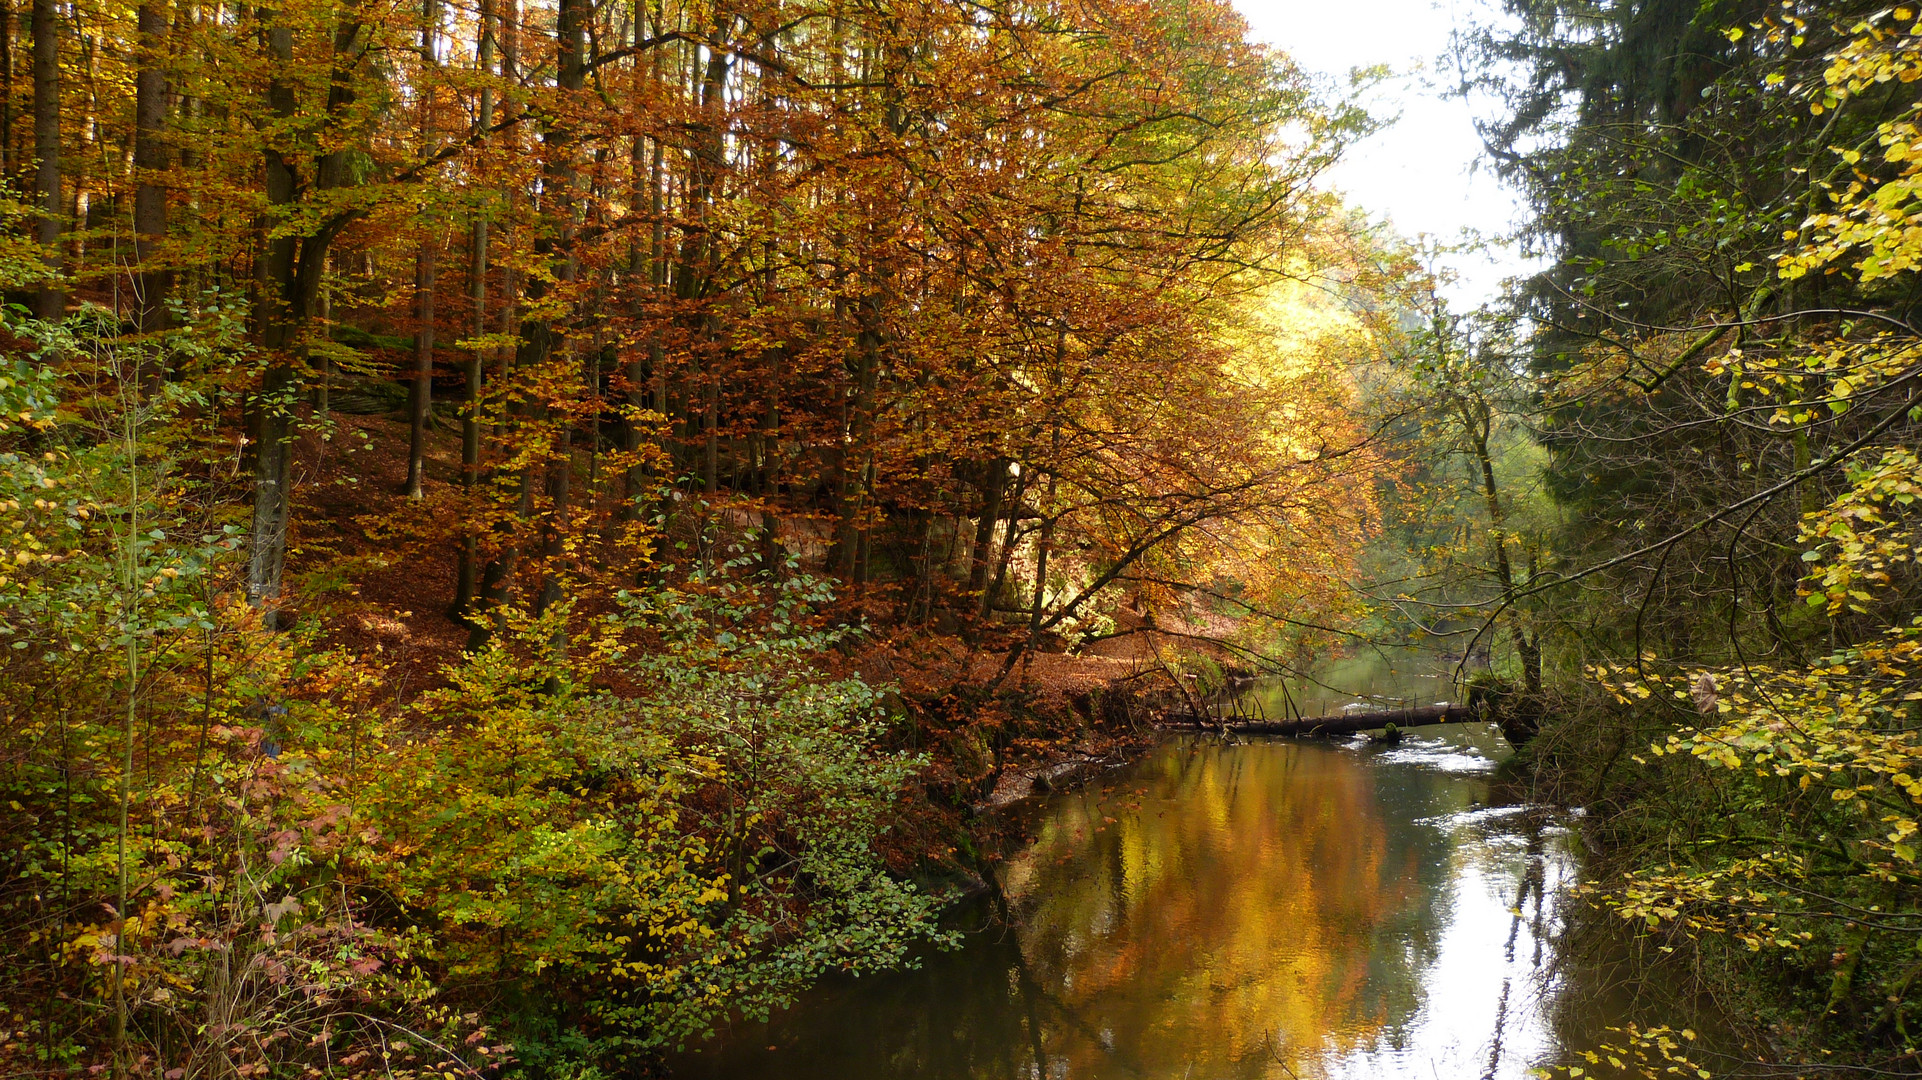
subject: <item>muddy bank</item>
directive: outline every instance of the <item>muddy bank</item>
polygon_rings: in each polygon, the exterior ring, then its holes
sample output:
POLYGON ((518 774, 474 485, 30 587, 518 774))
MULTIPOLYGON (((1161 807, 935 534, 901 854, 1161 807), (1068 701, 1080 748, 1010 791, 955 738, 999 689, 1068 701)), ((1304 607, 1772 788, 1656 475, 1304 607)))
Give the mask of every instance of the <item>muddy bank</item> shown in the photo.
POLYGON ((1030 822, 1022 804, 1093 781, 1158 744, 1166 735, 1156 722, 1184 698, 1166 667, 1128 658, 1035 653, 1007 665, 1007 653, 970 647, 962 639, 921 636, 868 652, 857 660, 863 678, 893 686, 893 708, 900 714, 899 749, 922 755, 925 763, 898 806, 887 852, 896 869, 934 891, 957 897, 980 891, 995 865, 1028 842, 1030 822))

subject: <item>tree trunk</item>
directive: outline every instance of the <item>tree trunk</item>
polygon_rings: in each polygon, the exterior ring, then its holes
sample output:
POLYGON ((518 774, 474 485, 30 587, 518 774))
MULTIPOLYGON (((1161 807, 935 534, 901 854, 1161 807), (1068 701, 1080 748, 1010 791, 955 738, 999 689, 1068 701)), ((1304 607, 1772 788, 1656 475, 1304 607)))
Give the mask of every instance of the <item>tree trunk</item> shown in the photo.
MULTIPOLYGON (((409 499, 422 499, 424 492, 424 461, 427 423, 432 403, 432 376, 435 339, 437 252, 435 231, 429 211, 417 252, 415 279, 416 293, 416 365, 409 403, 410 437, 405 493, 409 499)), ((432 82, 429 76, 437 63, 438 0, 423 0, 420 46, 424 86, 419 91, 419 129, 423 154, 432 149, 432 82)))
POLYGON ((136 176, 133 217, 137 271, 137 327, 143 334, 165 329, 170 274, 157 264, 158 248, 166 234, 166 193, 158 178, 167 165, 162 137, 166 120, 167 84, 163 64, 169 22, 162 0, 145 0, 136 11, 141 55, 135 81, 135 137, 133 163, 136 176))
MULTIPOLYGON (((479 482, 480 442, 480 402, 483 387, 485 348, 478 345, 465 356, 461 484, 470 501, 479 482)), ((470 241, 469 288, 472 310, 471 329, 476 340, 486 336, 488 247, 490 243, 488 214, 484 206, 475 214, 470 241)), ((471 525, 463 530, 457 569, 455 596, 449 612, 455 620, 468 621, 475 603, 479 565, 479 537, 471 525)), ((494 13, 491 0, 481 0, 475 50, 481 79, 491 78, 494 58, 494 13)), ((477 122, 483 133, 493 126, 494 118, 493 87, 484 84, 480 92, 477 122)))
MULTIPOLYGON (((654 375, 645 352, 634 349, 625 368, 627 413, 621 419, 620 429, 622 449, 631 457, 623 478, 622 519, 637 520, 642 516, 642 500, 648 484, 647 469, 640 461, 643 442, 643 427, 638 415, 650 407, 650 385, 654 375)), ((650 313, 652 275, 648 252, 636 238, 631 242, 626 276, 636 298, 635 307, 638 321, 645 323, 650 313)), ((658 173, 649 171, 646 139, 635 136, 630 147, 631 206, 638 208, 658 199, 658 195, 649 196, 648 188, 658 188, 658 173)), ((634 36, 637 41, 645 35, 645 25, 637 5, 634 36)))
MULTIPOLYGON (((536 252, 548 258, 555 282, 571 281, 573 264, 568 250, 571 245, 574 203, 572 198, 574 131, 556 121, 542 135, 548 151, 544 186, 550 186, 554 197, 546 204, 552 223, 552 240, 545 237, 535 243, 536 252)), ((542 485, 549 504, 542 523, 543 576, 533 609, 538 615, 560 597, 559 580, 551 570, 564 551, 571 484, 571 433, 564 427, 551 435, 555 448, 542 485)), ((587 0, 560 0, 556 18, 557 86, 564 93, 578 93, 585 85, 587 0)), ((516 363, 523 368, 538 371, 546 367, 562 340, 553 323, 544 316, 523 320, 516 363)), ((536 276, 527 283, 526 297, 533 302, 546 296, 546 283, 536 276)), ((548 409, 535 409, 537 422, 550 419, 548 409)))
POLYGON ((1525 691, 1533 697, 1542 694, 1543 678, 1543 653, 1539 634, 1531 634, 1523 630, 1516 630, 1517 650, 1522 664, 1525 691))
POLYGON ((33 109, 35 144, 34 203, 38 216, 36 237, 50 275, 38 290, 33 307, 36 318, 55 321, 64 315, 65 297, 57 280, 64 262, 61 251, 62 214, 60 163, 59 24, 55 0, 31 0, 31 32, 33 40, 33 109))
POLYGON ((710 496, 718 494, 718 434, 719 412, 719 374, 712 363, 703 381, 703 406, 701 416, 702 428, 704 432, 702 466, 703 491, 710 496))
POLYGON ((982 596, 982 604, 977 616, 985 619, 991 610, 993 599, 1001 593, 1016 547, 1017 530, 1022 509, 1030 470, 1024 468, 1017 478, 1013 493, 1006 501, 1005 524, 999 557, 994 574, 982 596))
MULTIPOLYGON (((322 359, 318 373, 319 380, 314 397, 316 415, 324 431, 330 418, 331 402, 331 380, 335 367, 331 352, 322 359)), ((322 328, 331 328, 331 295, 324 287, 318 299, 317 312, 322 328)))
POLYGON ((16 25, 15 11, 10 0, 0 0, 0 176, 12 180, 19 160, 14 145, 14 45, 16 25))
POLYGON ((424 492, 424 459, 427 424, 432 402, 432 379, 435 338, 437 254, 432 236, 424 236, 419 245, 416 262, 416 316, 415 369, 409 398, 410 439, 405 494, 410 499, 422 499, 424 492))
POLYGON ((1444 724, 1486 722, 1491 714, 1481 709, 1451 704, 1401 709, 1365 710, 1285 721, 1253 720, 1220 720, 1183 714, 1170 715, 1162 721, 1169 726, 1201 728, 1241 734, 1330 737, 1380 729, 1391 723, 1399 728, 1444 724))
MULTIPOLYGON (((268 361, 257 396, 250 411, 250 432, 254 447, 254 485, 247 586, 249 602, 266 607, 280 595, 288 523, 288 490, 291 480, 291 402, 286 400, 296 378, 288 352, 300 317, 295 293, 297 239, 290 235, 273 236, 263 231, 256 277, 257 322, 268 361)), ((293 168, 277 148, 269 147, 264 154, 265 187, 269 206, 291 210, 297 196, 297 180, 293 168)), ((291 65, 293 50, 292 30, 284 25, 269 26, 266 44, 272 60, 281 65, 291 65)), ((268 86, 269 106, 282 118, 292 118, 296 107, 293 87, 278 77, 268 86)), ((270 610, 264 619, 272 627, 278 617, 270 610)))
POLYGON ((871 484, 875 396, 878 385, 881 339, 876 313, 871 310, 872 298, 864 298, 860 305, 862 325, 856 339, 856 362, 854 374, 854 395, 850 403, 846 429, 847 447, 843 455, 836 495, 837 538, 828 558, 830 570, 851 581, 856 580, 866 530, 862 521, 871 484), (846 465, 852 459, 853 469, 846 465))
POLYGON ((982 505, 977 522, 969 567, 968 590, 977 597, 977 614, 985 614, 989 601, 988 593, 992 564, 993 535, 1001 515, 1001 507, 1007 483, 1009 462, 997 455, 989 464, 981 485, 982 505))
MULTIPOLYGON (((661 142, 654 140, 646 174, 647 204, 652 216, 645 289, 641 284, 637 267, 635 274, 637 291, 654 299, 663 296, 667 279, 663 191, 664 153, 661 142)), ((666 413, 665 388, 665 354, 658 332, 650 332, 644 356, 637 351, 628 371, 632 408, 647 410, 659 416, 666 413)), ((630 520, 641 520, 652 469, 638 460, 629 467, 623 513, 630 520)), ((643 444, 643 433, 638 423, 629 422, 627 451, 639 457, 643 444)), ((655 87, 660 85, 658 54, 653 63, 655 87)), ((643 144, 636 139, 637 154, 643 144)), ((637 184, 640 164, 635 164, 637 184)), ((643 322, 649 313, 642 310, 643 322)), ((660 30, 658 12, 656 32, 660 30)))
MULTIPOLYGON (((1516 605, 1521 583, 1517 581, 1507 541, 1506 520, 1490 449, 1492 415, 1487 403, 1478 401, 1473 405, 1462 401, 1459 409, 1480 474, 1486 510, 1489 516, 1494 574, 1504 609, 1511 619, 1518 657, 1524 669, 1524 680, 1531 693, 1539 693, 1541 682, 1541 648, 1538 634, 1531 636, 1516 605)), ((1531 555, 1531 581, 1533 559, 1531 555)))
MULTIPOLYGON (((270 605, 280 596, 288 533, 292 463, 293 412, 301 359, 294 354, 310 314, 317 308, 330 243, 352 216, 339 212, 312 226, 303 236, 262 234, 256 270, 255 320, 268 363, 249 411, 254 450, 254 489, 246 595, 255 606, 270 607, 264 621, 271 627, 279 622, 270 605)), ((360 23, 349 21, 335 27, 331 79, 325 110, 331 122, 351 108, 356 97, 349 76, 359 60, 360 23)), ((294 216, 303 188, 290 156, 271 140, 263 151, 264 184, 270 213, 282 219, 294 216)), ((349 147, 339 146, 314 160, 306 191, 329 191, 346 184, 349 147)), ((268 57, 278 71, 290 71, 294 53, 293 31, 272 12, 262 13, 271 20, 265 34, 268 57)), ((291 120, 299 113, 295 86, 278 74, 269 81, 266 106, 278 119, 291 120)))
MULTIPOLYGON (((716 187, 726 163, 724 122, 725 91, 730 61, 727 51, 711 49, 695 92, 702 119, 692 160, 686 210, 695 216, 695 227, 686 233, 676 285, 678 298, 687 301, 703 300, 712 282, 714 249, 711 233, 716 187)), ((711 496, 718 491, 718 384, 717 357, 710 351, 696 377, 702 398, 698 410, 692 399, 694 384, 689 386, 687 451, 690 459, 698 452, 698 468, 703 490, 711 496), (693 436, 700 433, 698 451, 693 436)), ((713 341, 713 323, 706 313, 696 310, 693 315, 697 341, 706 346, 713 341)), ((717 15, 714 40, 724 40, 733 22, 732 14, 717 15)))
POLYGON ((541 552, 543 558, 542 583, 533 608, 533 614, 539 616, 563 597, 556 565, 564 555, 571 504, 572 432, 564 427, 555 435, 556 457, 547 470, 545 493, 549 502, 543 526, 543 540, 541 552))
POLYGON ((1045 606, 1048 565, 1051 553, 1056 516, 1050 512, 1053 508, 1057 489, 1055 478, 1051 473, 1046 501, 1042 509, 1041 525, 1036 550, 1036 570, 1028 637, 1028 650, 1030 654, 1037 650, 1045 606))

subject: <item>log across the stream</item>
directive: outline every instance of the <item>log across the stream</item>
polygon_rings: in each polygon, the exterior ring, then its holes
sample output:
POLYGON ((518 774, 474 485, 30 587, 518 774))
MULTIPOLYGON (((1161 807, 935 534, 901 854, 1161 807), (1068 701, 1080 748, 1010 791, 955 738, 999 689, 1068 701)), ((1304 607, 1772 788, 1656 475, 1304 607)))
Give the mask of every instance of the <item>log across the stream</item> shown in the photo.
POLYGON ((1169 714, 1163 723, 1172 727, 1189 727, 1233 733, 1293 736, 1338 736, 1385 728, 1392 724, 1396 729, 1440 724, 1485 722, 1497 719, 1488 709, 1444 702, 1436 705, 1410 708, 1357 710, 1336 714, 1290 720, 1196 718, 1192 716, 1169 714))

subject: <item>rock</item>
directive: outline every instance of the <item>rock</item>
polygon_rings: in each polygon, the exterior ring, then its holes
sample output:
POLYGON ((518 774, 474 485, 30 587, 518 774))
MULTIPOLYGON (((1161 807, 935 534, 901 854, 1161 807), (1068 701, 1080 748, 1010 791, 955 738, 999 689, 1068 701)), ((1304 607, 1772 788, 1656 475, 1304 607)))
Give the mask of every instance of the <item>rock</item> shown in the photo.
POLYGON ((1002 809, 1031 795, 1034 791, 1034 779, 1022 770, 1007 770, 1000 775, 993 791, 986 800, 975 807, 977 811, 995 810, 1002 809))

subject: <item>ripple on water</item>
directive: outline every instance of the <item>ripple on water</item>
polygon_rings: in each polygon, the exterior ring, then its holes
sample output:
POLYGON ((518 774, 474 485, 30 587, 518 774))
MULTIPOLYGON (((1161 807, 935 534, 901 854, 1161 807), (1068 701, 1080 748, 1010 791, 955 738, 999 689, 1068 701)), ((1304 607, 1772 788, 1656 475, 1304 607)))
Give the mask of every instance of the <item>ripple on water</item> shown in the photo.
POLYGON ((1417 819, 1415 823, 1446 829, 1481 827, 1504 822, 1508 819, 1533 813, 1548 813, 1552 808, 1538 804, 1515 804, 1498 806, 1482 806, 1454 812, 1417 819))
POLYGON ((1379 761, 1387 764, 1416 766, 1454 774, 1477 774, 1491 772, 1499 763, 1471 747, 1466 747, 1441 739, 1406 739, 1401 746, 1379 753, 1379 761))

